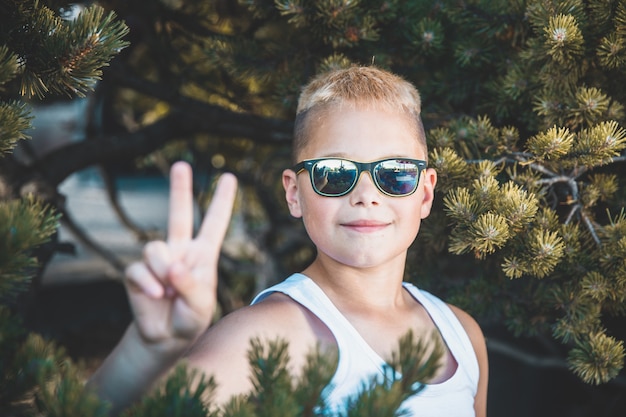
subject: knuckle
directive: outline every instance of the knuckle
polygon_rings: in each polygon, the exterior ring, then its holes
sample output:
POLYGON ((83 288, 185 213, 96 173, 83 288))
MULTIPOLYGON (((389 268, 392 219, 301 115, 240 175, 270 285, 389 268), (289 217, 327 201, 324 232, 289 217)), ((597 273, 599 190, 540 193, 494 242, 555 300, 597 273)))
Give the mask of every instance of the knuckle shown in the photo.
POLYGON ((125 268, 124 277, 127 279, 131 279, 137 275, 139 271, 142 267, 142 264, 139 262, 133 262, 125 268))
POLYGON ((158 256, 164 253, 167 249, 167 244, 163 241, 152 241, 147 243, 144 247, 143 252, 144 259, 149 259, 155 256, 158 256))
POLYGON ((124 277, 124 283, 127 285, 131 285, 136 286, 140 285, 141 281, 145 279, 145 277, 147 270, 146 266, 141 262, 134 262, 128 266, 125 270, 124 277))

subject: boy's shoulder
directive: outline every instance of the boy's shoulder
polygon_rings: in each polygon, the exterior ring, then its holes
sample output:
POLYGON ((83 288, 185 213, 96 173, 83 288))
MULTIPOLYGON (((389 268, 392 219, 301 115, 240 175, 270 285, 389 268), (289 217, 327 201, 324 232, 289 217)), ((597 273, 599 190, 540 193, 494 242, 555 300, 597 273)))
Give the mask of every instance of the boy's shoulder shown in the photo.
POLYGON ((472 336, 477 337, 482 337, 482 331, 477 321, 468 313, 462 309, 456 306, 449 303, 446 303, 452 311, 459 321, 472 340, 472 336))
POLYGON ((225 346, 231 349, 235 346, 243 346, 249 348, 251 339, 257 338, 263 342, 279 340, 287 341, 290 346, 290 351, 310 348, 320 342, 324 343, 332 339, 332 334, 322 322, 306 308, 283 293, 273 293, 262 301, 253 305, 243 307, 223 317, 209 328, 196 344, 197 348, 191 351, 200 350, 205 352, 219 348, 214 345, 225 346))
POLYGON ((244 322, 246 323, 245 327, 250 329, 251 332, 262 330, 268 333, 277 332, 282 332, 286 329, 293 327, 299 328, 310 319, 310 311, 287 295, 280 292, 275 292, 270 294, 261 301, 234 311, 221 319, 218 324, 222 323, 227 326, 240 325, 244 322))
POLYGON ((459 321, 467 334, 471 342, 481 367, 486 366, 487 360, 487 354, 486 341, 482 330, 479 324, 471 315, 460 308, 452 304, 446 303, 448 305, 459 321))
POLYGON ((252 387, 249 382, 250 378, 249 355, 252 339, 258 339, 263 346, 270 342, 281 340, 288 343, 291 370, 295 372, 302 369, 306 363, 307 357, 327 336, 311 317, 307 310, 287 296, 277 293, 269 296, 260 303, 241 308, 225 316, 209 328, 199 339, 186 356, 189 364, 214 377, 219 387, 217 395, 219 401, 228 399, 230 395, 245 392, 252 387))

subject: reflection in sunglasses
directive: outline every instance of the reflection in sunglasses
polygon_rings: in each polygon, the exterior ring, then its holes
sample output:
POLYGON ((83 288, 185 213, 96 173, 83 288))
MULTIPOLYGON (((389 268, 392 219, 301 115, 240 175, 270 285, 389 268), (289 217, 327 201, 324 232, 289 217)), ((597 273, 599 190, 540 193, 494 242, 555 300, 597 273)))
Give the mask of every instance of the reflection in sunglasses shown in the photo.
POLYGON ((305 169, 309 172, 312 186, 315 191, 322 196, 337 197, 349 193, 354 187, 363 171, 369 172, 379 190, 384 194, 391 196, 404 196, 412 194, 416 190, 421 170, 426 167, 426 162, 421 160, 403 159, 387 159, 368 163, 364 163, 338 158, 327 158, 323 159, 307 160, 296 164, 293 169, 298 173, 305 169))

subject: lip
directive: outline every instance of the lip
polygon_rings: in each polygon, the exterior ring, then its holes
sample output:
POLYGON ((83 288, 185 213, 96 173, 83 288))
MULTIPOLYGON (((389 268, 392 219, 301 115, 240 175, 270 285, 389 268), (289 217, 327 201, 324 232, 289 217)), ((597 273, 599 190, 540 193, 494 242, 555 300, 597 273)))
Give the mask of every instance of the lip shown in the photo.
POLYGON ((376 232, 382 230, 387 227, 391 223, 373 220, 357 220, 355 221, 341 223, 341 226, 354 231, 365 233, 369 233, 376 232))

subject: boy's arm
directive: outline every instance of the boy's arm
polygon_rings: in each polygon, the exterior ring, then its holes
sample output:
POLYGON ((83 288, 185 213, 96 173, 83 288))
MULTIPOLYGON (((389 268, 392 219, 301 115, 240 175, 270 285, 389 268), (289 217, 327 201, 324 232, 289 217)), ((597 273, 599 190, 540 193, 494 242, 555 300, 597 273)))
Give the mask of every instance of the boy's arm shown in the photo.
POLYGON ((483 333, 478 324, 469 314, 455 306, 449 305, 463 326, 469 337, 478 361, 479 369, 479 378, 476 396, 474 401, 475 417, 486 417, 487 411, 488 370, 488 357, 485 339, 483 333))
POLYGON ((135 324, 131 323, 121 340, 115 348, 91 377, 87 385, 95 391, 101 399, 109 402, 112 406, 111 415, 116 415, 147 392, 156 380, 168 371, 180 356, 182 352, 160 350, 152 348, 144 343, 135 324))
POLYGON ((170 207, 167 242, 152 242, 146 245, 142 261, 127 267, 125 284, 134 316, 134 320, 116 347, 87 383, 103 399, 112 403, 115 414, 139 398, 147 391, 158 378, 167 372, 209 326, 216 305, 217 265, 220 250, 229 222, 236 191, 236 181, 233 175, 227 174, 221 177, 207 213, 197 236, 193 238, 193 210, 192 175, 190 167, 184 163, 177 163, 172 166, 170 188, 170 207))

